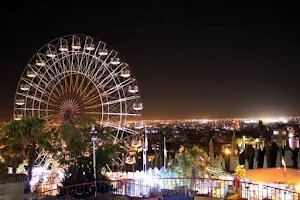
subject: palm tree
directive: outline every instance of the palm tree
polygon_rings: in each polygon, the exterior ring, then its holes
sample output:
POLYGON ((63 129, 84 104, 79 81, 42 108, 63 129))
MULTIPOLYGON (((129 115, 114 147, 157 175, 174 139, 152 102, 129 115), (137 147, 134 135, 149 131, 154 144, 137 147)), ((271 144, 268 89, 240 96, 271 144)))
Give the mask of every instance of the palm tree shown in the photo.
POLYGON ((43 140, 45 139, 44 128, 44 122, 43 120, 36 117, 29 116, 31 117, 24 118, 19 122, 20 124, 20 131, 22 135, 22 143, 28 159, 28 181, 31 181, 32 175, 32 170, 36 156, 36 150, 38 146, 39 141, 43 140))

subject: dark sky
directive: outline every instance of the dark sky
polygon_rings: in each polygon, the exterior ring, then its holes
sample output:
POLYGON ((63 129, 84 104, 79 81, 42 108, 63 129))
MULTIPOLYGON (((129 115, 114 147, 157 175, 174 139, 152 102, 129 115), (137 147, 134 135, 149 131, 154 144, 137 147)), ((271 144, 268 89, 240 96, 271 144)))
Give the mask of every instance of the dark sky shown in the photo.
POLYGON ((39 48, 51 40, 63 35, 75 33, 82 33, 98 38, 111 45, 123 55, 132 67, 139 83, 144 104, 144 118, 149 119, 203 118, 222 117, 286 116, 300 115, 299 75, 300 71, 300 49, 299 8, 286 1, 282 1, 278 4, 270 1, 215 1, 211 0, 179 1, 165 1, 161 0, 145 1, 123 1, 107 0, 105 1, 72 1, 67 3, 48 1, 41 1, 37 3, 11 1, 6 5, 1 5, 1 24, 0 65, 2 71, 0 81, 0 119, 7 119, 12 118, 14 93, 21 73, 29 60, 39 48))

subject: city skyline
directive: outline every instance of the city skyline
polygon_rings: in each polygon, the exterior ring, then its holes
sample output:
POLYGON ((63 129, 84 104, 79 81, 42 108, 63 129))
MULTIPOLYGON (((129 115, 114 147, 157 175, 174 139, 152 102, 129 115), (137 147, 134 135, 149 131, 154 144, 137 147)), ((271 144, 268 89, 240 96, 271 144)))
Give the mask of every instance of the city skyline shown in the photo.
POLYGON ((300 108, 298 89, 298 74, 300 70, 300 61, 297 57, 300 53, 298 36, 300 32, 299 28, 295 25, 298 21, 297 10, 290 3, 272 4, 252 2, 251 4, 241 3, 220 3, 213 1, 194 2, 186 3, 175 1, 171 3, 164 3, 157 1, 147 4, 135 2, 126 2, 100 3, 93 6, 70 5, 69 9, 57 10, 56 6, 39 3, 30 5, 29 3, 18 4, 10 2, 1 13, 2 19, 6 19, 2 25, 1 37, 6 39, 2 41, 0 60, 3 72, 0 87, 2 94, 0 100, 0 120, 12 119, 14 94, 21 74, 30 59, 39 48, 56 37, 74 33, 83 33, 96 37, 113 46, 125 57, 135 73, 141 90, 141 96, 144 103, 143 119, 189 119, 198 118, 203 119, 244 117, 299 116, 300 108), (71 10, 91 10, 83 15, 71 10), (44 13, 52 13, 51 16, 45 16, 44 13), (69 16, 64 19, 60 16, 69 16))

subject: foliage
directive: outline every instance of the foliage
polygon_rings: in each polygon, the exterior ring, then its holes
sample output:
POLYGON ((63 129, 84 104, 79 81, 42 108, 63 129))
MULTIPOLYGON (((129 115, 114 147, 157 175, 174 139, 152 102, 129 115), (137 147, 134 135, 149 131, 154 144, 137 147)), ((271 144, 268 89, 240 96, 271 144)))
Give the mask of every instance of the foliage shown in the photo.
POLYGON ((43 120, 36 117, 32 117, 30 116, 19 121, 20 125, 20 130, 22 134, 22 138, 21 138, 24 150, 27 155, 28 161, 28 180, 30 181, 32 177, 32 170, 36 156, 36 148, 37 148, 39 144, 38 143, 39 141, 44 140, 46 141, 46 136, 43 131, 44 131, 44 122, 43 120))
MULTIPOLYGON (((63 146, 66 148, 62 149, 69 155, 71 159, 76 159, 82 156, 84 156, 84 154, 87 150, 90 140, 90 134, 91 124, 95 124, 95 120, 85 117, 79 117, 75 118, 71 121, 66 122, 61 125, 59 132, 59 138, 62 140, 59 142, 63 142, 63 146)), ((65 156, 61 158, 61 161, 64 160, 66 155, 62 155, 65 156)))
POLYGON ((246 176, 246 170, 244 166, 245 165, 238 165, 235 170, 236 175, 240 178, 245 178, 246 176))
POLYGON ((16 174, 17 172, 18 174, 26 172, 26 168, 28 167, 27 164, 22 163, 18 166, 16 174))
MULTIPOLYGON (((95 120, 91 118, 84 116, 80 116, 72 120, 61 125, 58 135, 58 138, 60 138, 59 142, 61 142, 63 147, 62 152, 59 156, 59 162, 62 164, 67 164, 69 173, 72 174, 68 179, 68 184, 74 184, 78 182, 82 182, 82 180, 89 181, 93 181, 93 169, 92 150, 91 135, 90 133, 92 124, 96 124, 95 120), (65 160, 67 155, 71 160, 65 160)), ((107 163, 110 166, 114 166, 118 164, 118 159, 121 154, 125 152, 121 142, 115 143, 114 142, 113 134, 111 129, 102 127, 96 126, 96 128, 98 139, 96 143, 96 161, 97 179, 107 179, 101 175, 101 169, 106 166, 107 163)))
POLYGON ((21 125, 19 121, 15 121, 13 120, 8 123, 2 128, 2 132, 0 140, 0 153, 4 159, 6 164, 11 167, 13 168, 13 172, 15 173, 18 166, 22 162, 25 157, 25 154, 22 142, 22 138, 21 125))
POLYGON ((6 163, 2 162, 0 162, 0 176, 8 173, 8 165, 7 167, 6 163))
POLYGON ((209 168, 212 170, 208 170, 214 174, 218 174, 223 172, 225 168, 225 163, 224 163, 225 161, 222 155, 218 156, 218 154, 216 157, 210 160, 210 163, 209 168))
POLYGON ((189 149, 185 152, 175 154, 174 164, 170 167, 170 170, 179 174, 179 176, 184 177, 190 178, 203 177, 208 176, 208 170, 207 172, 208 162, 208 156, 206 152, 202 149, 197 148, 199 147, 194 146, 193 148, 189 149))
POLYGON ((118 157, 119 159, 120 154, 125 153, 125 150, 118 144, 110 144, 112 145, 107 144, 98 148, 98 149, 96 152, 96 156, 97 170, 98 168, 97 174, 101 174, 101 169, 102 167, 106 167, 106 163, 107 164, 111 166, 117 166, 119 162, 118 157))
POLYGON ((15 173, 18 166, 26 159, 28 160, 28 164, 29 180, 31 177, 31 172, 36 156, 36 148, 44 148, 48 150, 53 149, 52 145, 52 141, 55 136, 51 133, 45 133, 44 125, 44 121, 36 117, 28 117, 18 121, 12 120, 5 125, 2 129, 2 134, 0 140, 0 145, 1 147, 0 152, 4 159, 7 164, 13 168, 13 172, 15 173))

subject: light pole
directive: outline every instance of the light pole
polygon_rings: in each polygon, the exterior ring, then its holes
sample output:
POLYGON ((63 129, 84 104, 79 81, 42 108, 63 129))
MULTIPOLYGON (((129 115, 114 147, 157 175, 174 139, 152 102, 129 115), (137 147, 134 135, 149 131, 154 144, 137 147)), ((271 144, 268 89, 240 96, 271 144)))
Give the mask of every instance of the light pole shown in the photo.
POLYGON ((166 138, 165 133, 163 138, 164 152, 164 171, 166 171, 167 160, 167 156, 166 143, 166 138))
POLYGON ((95 143, 98 139, 97 134, 97 130, 96 132, 95 127, 96 126, 92 125, 90 135, 91 133, 91 140, 93 144, 93 164, 94 176, 95 192, 95 200, 97 197, 97 192, 96 177, 96 156, 95 147, 95 143))
POLYGON ((147 170, 147 158, 148 144, 147 129, 145 125, 144 130, 144 138, 143 153, 143 172, 145 173, 147 170))

